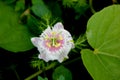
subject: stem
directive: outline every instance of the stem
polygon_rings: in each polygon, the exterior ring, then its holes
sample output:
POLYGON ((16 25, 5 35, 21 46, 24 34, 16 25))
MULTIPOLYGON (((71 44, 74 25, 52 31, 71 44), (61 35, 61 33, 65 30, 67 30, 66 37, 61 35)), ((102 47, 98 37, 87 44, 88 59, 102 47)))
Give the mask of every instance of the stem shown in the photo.
MULTIPOLYGON (((37 76, 43 72, 52 68, 56 66, 57 64, 55 63, 57 62, 53 63, 48 66, 43 70, 40 70, 37 72, 24 79, 25 80, 30 80, 37 76)), ((77 57, 79 58, 76 58, 70 61, 63 63, 63 65, 67 65, 80 59, 81 59, 81 57, 77 57)))
POLYGON ((20 80, 20 78, 16 70, 14 68, 14 71, 18 80, 20 80))
POLYGON ((17 78, 17 80, 21 80, 15 68, 15 65, 11 65, 10 67, 14 72, 17 78))
POLYGON ((24 17, 25 16, 30 14, 30 9, 29 8, 27 9, 21 14, 20 18, 24 17))
POLYGON ((63 63, 63 65, 67 65, 76 61, 81 59, 81 57, 78 57, 70 61, 63 63))
POLYGON ((95 11, 92 4, 93 0, 89 0, 89 3, 91 11, 93 14, 97 12, 95 11))
POLYGON ((51 64, 44 69, 45 70, 40 70, 37 72, 24 79, 25 80, 30 80, 35 77, 42 73, 43 71, 48 70, 52 68, 57 64, 55 63, 53 63, 51 64))
POLYGON ((22 22, 21 20, 26 16, 30 14, 30 9, 29 8, 27 9, 20 15, 20 19, 19 23, 23 23, 22 22))
POLYGON ((117 0, 112 0, 113 4, 114 4, 118 3, 117 0))

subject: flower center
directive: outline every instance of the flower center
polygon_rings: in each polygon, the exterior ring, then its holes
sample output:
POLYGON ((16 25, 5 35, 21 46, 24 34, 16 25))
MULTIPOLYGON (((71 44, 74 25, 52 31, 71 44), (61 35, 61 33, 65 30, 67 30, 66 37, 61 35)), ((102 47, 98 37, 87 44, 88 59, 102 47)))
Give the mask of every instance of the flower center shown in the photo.
POLYGON ((45 42, 45 46, 51 51, 57 50, 61 48, 64 42, 63 40, 63 36, 59 34, 57 34, 54 32, 52 32, 52 33, 46 36, 45 42))
POLYGON ((56 38, 51 38, 51 39, 50 43, 51 41, 51 46, 56 47, 57 44, 60 44, 58 43, 56 38))

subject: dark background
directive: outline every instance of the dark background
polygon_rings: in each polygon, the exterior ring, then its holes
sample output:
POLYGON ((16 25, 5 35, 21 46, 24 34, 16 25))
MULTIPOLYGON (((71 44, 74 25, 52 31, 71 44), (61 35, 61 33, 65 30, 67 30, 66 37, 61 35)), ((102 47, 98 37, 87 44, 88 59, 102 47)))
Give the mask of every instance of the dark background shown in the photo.
MULTIPOLYGON (((19 74, 20 80, 24 80, 27 77, 36 72, 38 71, 30 66, 30 62, 35 52, 37 53, 37 49, 35 48, 29 51, 17 53, 10 52, 0 48, 0 80, 18 80, 15 73, 17 72, 18 76, 19 74), (12 69, 15 68, 16 70, 12 69)), ((70 26, 65 28, 70 31, 71 31, 70 25, 71 26, 73 25, 77 27, 75 28, 74 32, 71 33, 74 34, 75 34, 79 36, 80 34, 85 33, 86 27, 87 22, 88 20, 92 15, 90 8, 83 14, 87 15, 87 17, 82 15, 78 20, 75 20, 74 17, 75 13, 74 10, 73 10, 69 8, 65 8, 64 10, 63 8, 63 13, 62 17, 63 15, 64 26, 70 26)), ((73 80, 92 80, 92 79, 90 75, 87 71, 83 64, 81 59, 79 60, 74 62, 64 66, 69 69, 72 73, 73 80)), ((104 8, 105 7, 110 5, 113 4, 112 0, 93 0, 93 6, 96 11, 98 11, 104 8)), ((75 59, 76 57, 81 56, 80 53, 74 53, 76 54, 71 54, 69 60, 75 59)), ((53 70, 48 70, 46 75, 47 75, 48 79, 51 80, 53 70)), ((33 78, 35 79, 31 79, 33 80, 37 80, 37 78, 33 78)), ((40 74, 43 75, 45 74, 40 74)))

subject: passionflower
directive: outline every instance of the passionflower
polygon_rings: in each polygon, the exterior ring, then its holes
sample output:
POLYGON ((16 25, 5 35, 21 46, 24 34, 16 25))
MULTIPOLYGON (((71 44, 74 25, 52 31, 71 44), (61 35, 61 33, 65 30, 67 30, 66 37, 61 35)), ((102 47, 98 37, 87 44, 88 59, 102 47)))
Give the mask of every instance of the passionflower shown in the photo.
POLYGON ((44 30, 42 34, 38 37, 35 37, 31 38, 31 40, 34 46, 38 48, 38 50, 40 53, 38 57, 41 59, 45 60, 47 62, 51 60, 58 60, 59 62, 63 62, 64 59, 66 58, 66 59, 68 58, 68 54, 71 49, 74 48, 74 43, 70 33, 66 30, 64 28, 61 22, 59 22, 55 24, 54 27, 50 28, 50 26, 48 26, 48 28, 44 30))

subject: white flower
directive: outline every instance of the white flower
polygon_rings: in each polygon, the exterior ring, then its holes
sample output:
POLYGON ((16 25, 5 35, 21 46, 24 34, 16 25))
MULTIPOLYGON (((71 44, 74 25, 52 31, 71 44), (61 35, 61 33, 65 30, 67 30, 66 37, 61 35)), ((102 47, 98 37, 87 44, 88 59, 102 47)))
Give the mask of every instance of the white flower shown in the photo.
POLYGON ((55 24, 53 28, 52 26, 52 30, 48 25, 48 28, 39 36, 41 37, 35 37, 31 38, 31 42, 32 40, 33 45, 37 47, 40 53, 38 57, 41 59, 45 60, 47 62, 51 60, 59 60, 57 61, 61 62, 66 58, 68 58, 68 54, 72 47, 73 49, 74 47, 74 45, 73 40, 70 33, 66 30, 64 29, 62 24, 63 23, 59 22, 55 24))

